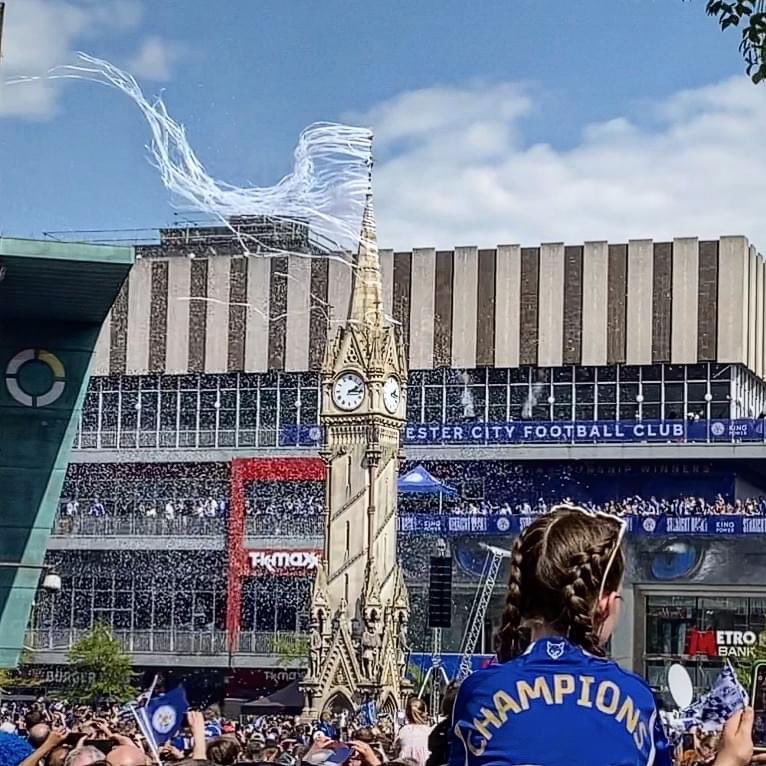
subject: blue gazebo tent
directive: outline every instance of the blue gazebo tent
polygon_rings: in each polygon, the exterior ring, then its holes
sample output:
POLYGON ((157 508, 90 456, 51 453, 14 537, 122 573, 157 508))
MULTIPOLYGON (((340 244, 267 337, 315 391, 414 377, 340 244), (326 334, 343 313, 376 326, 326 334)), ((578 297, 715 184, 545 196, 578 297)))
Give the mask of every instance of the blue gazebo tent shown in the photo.
POLYGON ((436 478, 427 471, 424 467, 419 465, 414 468, 404 475, 398 481, 398 492, 404 494, 418 494, 437 495, 451 497, 456 497, 458 493, 455 488, 436 478))

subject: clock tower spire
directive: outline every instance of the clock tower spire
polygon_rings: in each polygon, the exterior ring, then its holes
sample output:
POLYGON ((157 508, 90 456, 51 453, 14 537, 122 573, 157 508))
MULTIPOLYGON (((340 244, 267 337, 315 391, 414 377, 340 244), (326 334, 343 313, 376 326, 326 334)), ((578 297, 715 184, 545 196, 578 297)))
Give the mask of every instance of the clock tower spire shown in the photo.
POLYGON ((355 265, 354 280, 349 317, 349 323, 367 324, 381 327, 385 320, 383 305, 382 282, 372 195, 368 194, 363 216, 359 250, 355 265))
POLYGON ((364 210, 358 251, 353 263, 353 285, 348 319, 327 346, 323 365, 321 419, 323 438, 321 452, 326 464, 324 556, 312 597, 311 662, 303 685, 308 697, 307 715, 317 716, 327 706, 353 706, 371 697, 380 707, 394 713, 403 703, 409 601, 397 555, 397 486, 401 432, 406 414, 406 361, 400 333, 385 313, 374 212, 370 193, 364 210))

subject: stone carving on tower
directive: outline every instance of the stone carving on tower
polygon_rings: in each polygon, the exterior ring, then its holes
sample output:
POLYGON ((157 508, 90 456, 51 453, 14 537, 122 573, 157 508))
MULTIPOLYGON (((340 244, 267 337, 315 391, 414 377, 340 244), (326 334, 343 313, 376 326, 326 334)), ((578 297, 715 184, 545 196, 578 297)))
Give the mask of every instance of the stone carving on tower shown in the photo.
POLYGON ((323 363, 321 418, 323 437, 321 453, 326 465, 324 554, 314 585, 310 609, 311 625, 309 669, 302 685, 307 697, 306 717, 317 717, 327 708, 348 708, 373 698, 381 711, 392 713, 401 708, 410 689, 404 677, 408 644, 409 600, 397 553, 397 487, 401 430, 405 422, 407 370, 403 344, 398 329, 384 313, 381 273, 372 200, 369 196, 363 218, 359 250, 354 263, 352 292, 348 320, 328 342, 323 363))

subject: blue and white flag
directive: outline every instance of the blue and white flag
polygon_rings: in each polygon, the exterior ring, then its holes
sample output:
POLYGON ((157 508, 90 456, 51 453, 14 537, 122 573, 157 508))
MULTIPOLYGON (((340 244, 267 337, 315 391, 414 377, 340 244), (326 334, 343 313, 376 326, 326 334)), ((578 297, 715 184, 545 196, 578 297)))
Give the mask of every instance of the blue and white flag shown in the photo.
POLYGON ((371 699, 364 703, 363 703, 360 709, 360 714, 362 725, 366 727, 374 726, 377 723, 378 717, 377 705, 374 699, 371 699))
POLYGON ((144 735, 154 751, 177 734, 184 723, 186 714, 189 707, 184 688, 179 686, 166 694, 149 701, 145 706, 136 710, 136 715, 144 735))

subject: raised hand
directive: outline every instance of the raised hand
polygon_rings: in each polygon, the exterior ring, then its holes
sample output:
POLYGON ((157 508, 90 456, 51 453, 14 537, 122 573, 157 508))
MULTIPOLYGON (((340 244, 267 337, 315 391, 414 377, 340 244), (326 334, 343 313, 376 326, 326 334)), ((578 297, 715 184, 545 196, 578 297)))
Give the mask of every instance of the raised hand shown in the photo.
POLYGON ((754 755, 753 750, 752 732, 754 720, 754 711, 750 706, 731 716, 724 726, 718 755, 713 766, 748 766, 753 763, 766 763, 766 754, 754 755))

